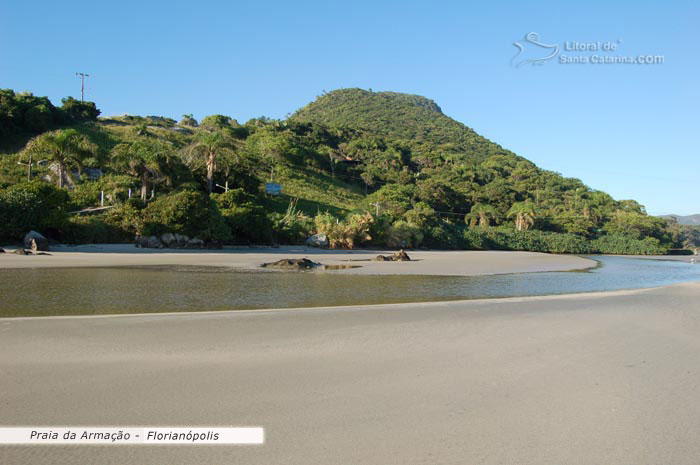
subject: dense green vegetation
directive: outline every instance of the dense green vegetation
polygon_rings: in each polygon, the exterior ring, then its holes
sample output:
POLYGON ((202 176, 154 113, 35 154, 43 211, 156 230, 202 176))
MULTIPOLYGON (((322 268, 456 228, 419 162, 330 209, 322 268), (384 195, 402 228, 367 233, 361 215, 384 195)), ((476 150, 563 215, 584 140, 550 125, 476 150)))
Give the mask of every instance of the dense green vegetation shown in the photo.
POLYGON ((96 120, 100 113, 93 102, 82 102, 70 97, 63 99, 61 107, 55 107, 47 97, 37 97, 30 93, 17 93, 8 89, 0 89, 0 139, 6 147, 8 143, 17 141, 21 136, 38 134, 47 130, 80 122, 96 120))
POLYGON ((580 181, 547 171, 489 141, 462 124, 444 115, 434 102, 415 95, 346 89, 325 94, 284 121, 256 118, 243 124, 225 115, 210 115, 200 122, 185 114, 179 123, 171 118, 128 116, 97 119, 99 112, 93 103, 64 99, 62 108, 54 107, 46 98, 0 90, 0 200, 0 242, 18 241, 28 229, 37 229, 56 240, 68 242, 128 242, 136 236, 176 232, 210 241, 238 244, 302 243, 312 233, 328 234, 332 247, 376 246, 522 250, 571 253, 623 253, 656 254, 700 244, 700 234, 669 221, 647 215, 643 207, 632 200, 617 201, 605 193, 588 188, 580 181), (113 208, 83 217, 72 213, 99 205, 103 192, 105 204, 113 208), (265 193, 265 182, 281 183, 283 195, 274 196, 265 193), (32 181, 27 181, 29 156, 32 160, 32 181))

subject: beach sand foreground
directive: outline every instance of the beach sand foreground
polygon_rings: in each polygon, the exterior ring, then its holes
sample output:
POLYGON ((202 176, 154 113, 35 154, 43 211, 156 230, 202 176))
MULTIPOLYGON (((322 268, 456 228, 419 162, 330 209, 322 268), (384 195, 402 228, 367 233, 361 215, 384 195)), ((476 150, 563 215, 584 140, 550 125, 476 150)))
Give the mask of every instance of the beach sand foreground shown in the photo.
POLYGON ((0 447, 0 464, 171 464, 465 464, 697 464, 700 459, 700 282, 660 288, 562 296, 271 311, 220 312, 196 314, 0 319, 0 416, 4 425, 104 425, 265 426, 267 442, 262 446, 76 446, 0 447))

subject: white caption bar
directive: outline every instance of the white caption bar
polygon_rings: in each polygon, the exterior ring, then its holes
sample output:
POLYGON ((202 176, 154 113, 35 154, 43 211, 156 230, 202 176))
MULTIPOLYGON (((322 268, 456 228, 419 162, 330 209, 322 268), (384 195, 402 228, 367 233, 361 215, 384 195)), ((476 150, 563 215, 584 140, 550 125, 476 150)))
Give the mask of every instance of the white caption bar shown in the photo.
POLYGON ((192 445, 230 444, 264 444, 264 427, 198 427, 194 428, 176 427, 79 427, 32 427, 0 428, 0 444, 65 444, 108 445, 168 444, 179 445, 187 444, 192 445))

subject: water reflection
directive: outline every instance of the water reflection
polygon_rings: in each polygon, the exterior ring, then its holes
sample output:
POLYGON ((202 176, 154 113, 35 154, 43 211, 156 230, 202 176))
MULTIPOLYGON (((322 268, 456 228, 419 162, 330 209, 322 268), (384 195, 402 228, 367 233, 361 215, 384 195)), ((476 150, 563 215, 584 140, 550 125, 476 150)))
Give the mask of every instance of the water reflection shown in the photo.
POLYGON ((67 269, 28 269, 0 270, 0 316, 27 316, 194 311, 412 302, 557 294, 648 287, 700 280, 700 266, 676 261, 647 260, 616 257, 593 257, 603 265, 587 272, 564 272, 534 273, 473 277, 427 276, 369 276, 338 274, 330 272, 244 272, 221 268, 183 267, 77 268, 67 269))

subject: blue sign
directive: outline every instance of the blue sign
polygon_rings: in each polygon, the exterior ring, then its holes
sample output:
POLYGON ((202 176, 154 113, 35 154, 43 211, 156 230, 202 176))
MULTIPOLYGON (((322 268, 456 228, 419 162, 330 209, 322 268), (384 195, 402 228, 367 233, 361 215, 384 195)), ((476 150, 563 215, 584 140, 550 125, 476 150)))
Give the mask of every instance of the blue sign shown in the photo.
POLYGON ((266 189, 266 193, 272 195, 281 195, 282 188, 281 184, 273 183, 266 183, 265 187, 266 189))

